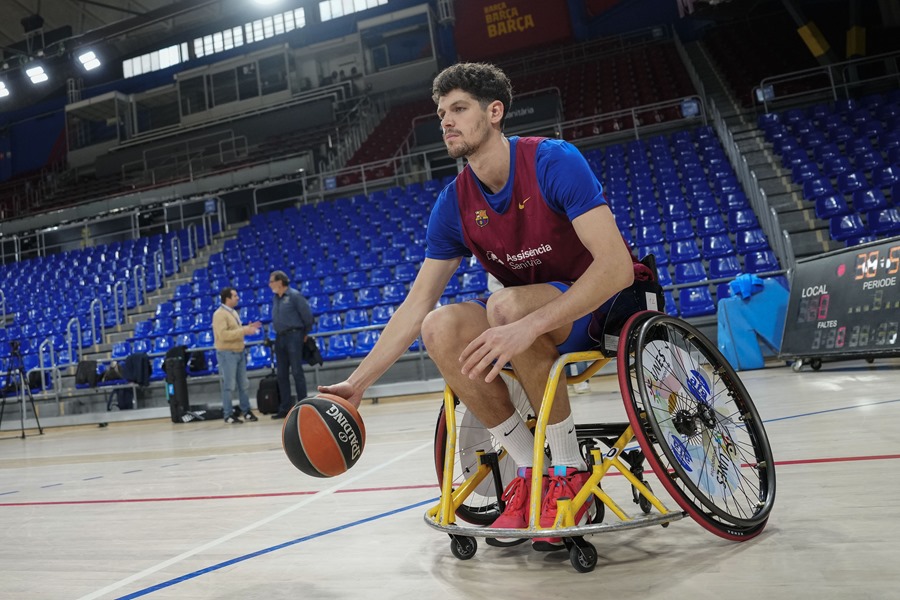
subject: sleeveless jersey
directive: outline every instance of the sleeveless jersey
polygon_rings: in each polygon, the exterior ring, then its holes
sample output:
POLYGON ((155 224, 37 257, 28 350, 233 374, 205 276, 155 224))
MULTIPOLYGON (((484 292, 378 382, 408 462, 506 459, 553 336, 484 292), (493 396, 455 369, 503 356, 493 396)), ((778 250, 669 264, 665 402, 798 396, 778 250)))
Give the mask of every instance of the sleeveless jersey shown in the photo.
POLYGON ((580 241, 571 222, 565 214, 558 214, 550 208, 541 193, 536 171, 536 154, 539 143, 545 138, 521 137, 516 143, 515 158, 510 175, 513 179, 513 188, 509 204, 503 213, 496 212, 485 198, 479 183, 468 165, 457 178, 457 197, 463 235, 466 245, 487 271, 493 275, 505 286, 512 286, 559 281, 571 282, 579 278, 593 261, 592 255, 580 241))

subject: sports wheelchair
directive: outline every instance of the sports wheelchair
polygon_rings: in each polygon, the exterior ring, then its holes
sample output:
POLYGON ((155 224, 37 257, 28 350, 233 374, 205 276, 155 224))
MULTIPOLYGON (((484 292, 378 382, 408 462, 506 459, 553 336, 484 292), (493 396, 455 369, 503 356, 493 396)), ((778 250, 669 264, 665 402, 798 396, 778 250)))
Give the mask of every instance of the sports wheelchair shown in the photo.
MULTIPOLYGON (((632 300, 641 294, 635 292, 629 302, 615 302, 603 326, 602 349, 561 355, 551 369, 537 416, 511 370, 503 372, 514 406, 533 429, 535 442, 528 527, 521 529, 487 528, 503 511, 503 488, 515 475, 516 467, 499 443, 447 387, 437 422, 434 445, 436 473, 442 492, 438 503, 425 512, 425 523, 451 536, 451 552, 462 561, 474 557, 478 538, 486 538, 487 545, 504 546, 527 542, 531 537, 562 537, 573 567, 579 572, 591 572, 597 564, 597 552, 585 535, 669 523, 689 516, 710 532, 732 541, 744 541, 759 535, 767 523, 775 498, 775 472, 771 449, 760 417, 739 377, 712 342, 686 321, 651 310, 642 310, 632 300), (545 432, 558 383, 568 363, 589 362, 590 366, 581 375, 568 378, 568 383, 584 382, 614 358, 628 422, 575 425, 579 443, 592 475, 575 498, 558 500, 556 521, 551 528, 540 528, 541 480, 550 451, 545 446, 545 432), (631 515, 605 492, 600 483, 611 470, 619 471, 631 486, 631 499, 642 514, 631 515), (669 509, 645 481, 645 463, 680 510, 669 509), (574 515, 593 497, 595 508, 587 524, 575 524, 574 515), (618 518, 612 522, 603 522, 607 510, 618 518)), ((663 306, 651 297, 650 305, 663 306)))

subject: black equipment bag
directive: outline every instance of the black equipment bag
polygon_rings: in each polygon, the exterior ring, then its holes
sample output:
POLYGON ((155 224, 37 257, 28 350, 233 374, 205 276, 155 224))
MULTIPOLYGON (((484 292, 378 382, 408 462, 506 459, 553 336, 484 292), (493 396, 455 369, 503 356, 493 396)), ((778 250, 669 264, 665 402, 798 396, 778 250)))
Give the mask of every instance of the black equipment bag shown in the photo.
POLYGON ((276 374, 274 372, 265 376, 260 382, 257 395, 257 406, 259 411, 263 414, 274 414, 279 411, 280 399, 276 374))
POLYGON ((76 384, 86 384, 92 387, 96 387, 98 378, 97 369, 98 364, 96 360, 80 360, 78 363, 76 368, 75 379, 76 384))
POLYGON ((181 346, 182 350, 180 354, 171 350, 169 352, 164 360, 164 366, 167 398, 170 405, 171 420, 175 423, 187 422, 184 417, 190 411, 187 381, 187 377, 183 346, 181 346))
POLYGON ((110 411, 113 403, 121 410, 129 410, 134 408, 134 390, 130 387, 125 388, 120 388, 112 390, 108 396, 107 411, 110 411))

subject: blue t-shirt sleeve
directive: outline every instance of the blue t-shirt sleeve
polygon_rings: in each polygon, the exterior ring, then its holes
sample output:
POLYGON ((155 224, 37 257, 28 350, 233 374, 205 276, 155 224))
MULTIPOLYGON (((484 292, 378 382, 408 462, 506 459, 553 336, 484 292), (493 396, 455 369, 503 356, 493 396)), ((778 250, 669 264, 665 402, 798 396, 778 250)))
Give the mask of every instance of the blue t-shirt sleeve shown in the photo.
POLYGON ((567 215, 570 221, 591 209, 606 203, 602 187, 579 150, 569 143, 562 140, 547 139, 541 142, 537 149, 536 166, 538 179, 542 194, 550 207, 555 211, 567 215))
POLYGON ((429 220, 426 235, 426 251, 425 256, 432 259, 445 260, 463 257, 471 256, 471 252, 465 245, 462 233, 458 206, 456 200, 455 185, 451 184, 440 193, 432 210, 429 220))

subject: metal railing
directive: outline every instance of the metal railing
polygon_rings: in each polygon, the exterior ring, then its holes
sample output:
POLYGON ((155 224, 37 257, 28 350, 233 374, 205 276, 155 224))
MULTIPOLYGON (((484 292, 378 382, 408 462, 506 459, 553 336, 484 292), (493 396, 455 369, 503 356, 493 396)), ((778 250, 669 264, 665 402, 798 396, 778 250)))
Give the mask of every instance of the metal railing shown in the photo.
POLYGON ((884 83, 887 87, 892 81, 895 86, 900 84, 900 50, 874 56, 844 61, 803 70, 795 71, 763 78, 753 92, 753 101, 763 106, 766 113, 772 111, 776 106, 824 96, 834 100, 850 97, 853 90, 865 84, 884 83))

